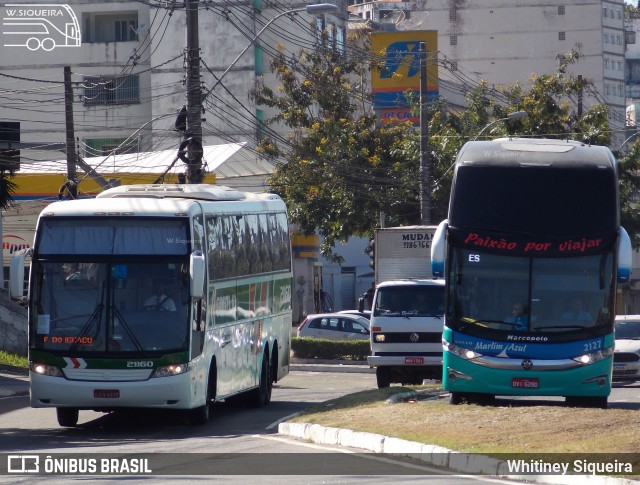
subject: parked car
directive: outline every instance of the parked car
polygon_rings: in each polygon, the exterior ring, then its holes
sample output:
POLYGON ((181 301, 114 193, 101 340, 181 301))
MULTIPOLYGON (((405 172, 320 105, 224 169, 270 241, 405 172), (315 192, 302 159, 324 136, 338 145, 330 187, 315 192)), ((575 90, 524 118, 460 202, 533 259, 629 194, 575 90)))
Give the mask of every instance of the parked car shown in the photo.
POLYGON ((338 313, 309 314, 299 326, 297 332, 297 337, 310 337, 331 340, 369 340, 369 321, 364 317, 358 315, 354 315, 338 313))
POLYGON ((618 315, 615 320, 615 345, 614 358, 613 381, 640 381, 640 315, 628 315, 622 316, 618 315))
POLYGON ((371 311, 369 310, 365 310, 361 311, 357 310, 341 310, 336 313, 343 314, 356 315, 361 316, 369 320, 370 320, 371 315, 371 311))

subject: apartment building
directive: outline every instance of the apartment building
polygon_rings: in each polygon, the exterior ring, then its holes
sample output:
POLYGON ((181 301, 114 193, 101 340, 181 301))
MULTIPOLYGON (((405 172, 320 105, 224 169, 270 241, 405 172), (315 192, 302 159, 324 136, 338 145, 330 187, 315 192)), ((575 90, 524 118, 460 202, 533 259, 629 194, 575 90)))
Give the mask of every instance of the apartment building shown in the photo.
MULTIPOLYGON (((185 55, 187 24, 184 2, 167 1, 87 0, 68 0, 59 7, 20 0, 0 7, 3 22, 0 34, 0 55, 3 60, 0 77, 3 100, 0 104, 0 130, 18 131, 22 149, 22 169, 28 169, 29 163, 62 159, 68 126, 65 115, 64 66, 70 66, 73 95, 73 126, 79 154, 87 158, 111 153, 148 152, 179 147, 181 133, 175 129, 179 111, 186 104, 185 55), (27 26, 37 17, 36 28, 27 26)), ((345 27, 340 15, 308 15, 304 9, 311 1, 244 0, 235 2, 197 2, 200 77, 203 96, 203 144, 247 143, 250 148, 262 127, 260 121, 270 114, 257 108, 248 97, 248 91, 259 81, 268 85, 275 82, 269 70, 269 59, 278 43, 294 55, 301 47, 312 48, 319 37, 319 28, 329 27, 337 38, 344 38, 345 27), (211 90, 223 73, 225 77, 211 90)), ((346 7, 341 0, 335 4, 346 7)))
POLYGON ((559 2, 544 0, 439 0, 370 1, 356 0, 350 2, 349 13, 381 23, 387 28, 399 30, 438 30, 438 43, 441 65, 439 70, 442 96, 455 96, 482 79, 493 85, 526 84, 531 75, 555 73, 558 55, 579 47, 582 59, 570 67, 570 72, 594 81, 595 94, 584 98, 584 104, 605 103, 611 109, 612 146, 618 146, 625 138, 625 40, 623 16, 624 0, 563 0, 559 2), (446 86, 452 82, 448 95, 446 86))

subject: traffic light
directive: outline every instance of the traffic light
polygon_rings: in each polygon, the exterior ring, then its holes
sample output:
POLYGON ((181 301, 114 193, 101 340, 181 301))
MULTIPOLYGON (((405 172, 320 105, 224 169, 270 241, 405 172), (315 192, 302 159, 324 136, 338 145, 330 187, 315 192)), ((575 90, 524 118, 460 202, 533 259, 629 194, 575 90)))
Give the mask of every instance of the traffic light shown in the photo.
POLYGON ((364 252, 366 254, 371 258, 369 265, 372 269, 375 269, 375 240, 371 239, 369 243, 365 249, 364 252))

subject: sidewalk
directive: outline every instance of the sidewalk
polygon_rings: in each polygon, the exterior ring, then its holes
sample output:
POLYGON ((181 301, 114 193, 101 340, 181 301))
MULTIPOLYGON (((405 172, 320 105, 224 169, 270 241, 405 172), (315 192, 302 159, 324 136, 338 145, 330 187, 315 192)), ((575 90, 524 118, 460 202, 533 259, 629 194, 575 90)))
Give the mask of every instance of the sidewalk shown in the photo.
POLYGON ((0 385, 0 398, 4 398, 19 395, 29 395, 28 371, 24 368, 20 368, 4 365, 0 365, 0 378, 2 378, 2 382, 0 385))

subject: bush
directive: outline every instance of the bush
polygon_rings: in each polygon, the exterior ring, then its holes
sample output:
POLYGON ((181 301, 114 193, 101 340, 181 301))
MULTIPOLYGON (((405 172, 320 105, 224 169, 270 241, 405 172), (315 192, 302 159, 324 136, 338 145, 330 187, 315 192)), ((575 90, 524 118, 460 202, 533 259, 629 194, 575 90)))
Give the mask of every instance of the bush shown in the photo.
POLYGON ((332 359, 355 360, 365 360, 370 353, 370 342, 366 340, 342 341, 337 341, 304 337, 306 338, 293 337, 291 344, 294 358, 309 359, 332 359))

